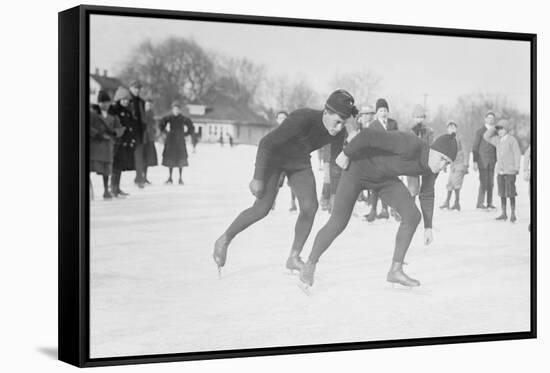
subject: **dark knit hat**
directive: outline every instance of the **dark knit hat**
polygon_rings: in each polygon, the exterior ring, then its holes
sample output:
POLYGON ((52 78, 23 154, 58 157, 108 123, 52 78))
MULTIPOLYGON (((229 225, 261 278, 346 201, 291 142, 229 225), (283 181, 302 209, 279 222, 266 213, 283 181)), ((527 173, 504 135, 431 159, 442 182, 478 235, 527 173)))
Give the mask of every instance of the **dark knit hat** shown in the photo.
POLYGON ((98 93, 97 102, 99 103, 106 102, 110 102, 111 100, 111 98, 107 91, 101 90, 98 93))
POLYGON ((387 101, 383 98, 379 98, 376 102, 376 112, 381 108, 385 107, 389 112, 389 107, 387 101))
POLYGON ((351 116, 356 116, 358 112, 357 108, 354 105, 354 99, 352 95, 347 91, 342 89, 338 89, 332 93, 326 101, 325 108, 339 115, 345 120, 351 116))
POLYGON ((453 161, 456 159, 458 145, 457 147, 456 135, 452 134, 445 134, 440 136, 435 140, 431 146, 432 149, 437 151, 447 156, 453 161))

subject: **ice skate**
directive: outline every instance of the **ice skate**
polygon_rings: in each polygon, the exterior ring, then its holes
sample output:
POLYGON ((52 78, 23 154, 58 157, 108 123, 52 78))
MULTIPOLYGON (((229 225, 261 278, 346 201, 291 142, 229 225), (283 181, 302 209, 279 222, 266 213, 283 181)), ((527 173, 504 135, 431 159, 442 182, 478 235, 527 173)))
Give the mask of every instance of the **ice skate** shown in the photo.
POLYGON ((145 179, 145 184, 150 185, 152 184, 151 181, 150 181, 147 179, 145 179))
POLYGON ((288 269, 290 274, 294 274, 295 272, 294 271, 300 272, 304 265, 304 263, 300 256, 296 254, 291 254, 287 260, 286 264, 286 268, 288 269))
POLYGON ((513 223, 515 223, 517 221, 517 217, 516 217, 515 213, 512 213, 510 218, 510 222, 513 223))
POLYGON ((213 254, 213 258, 218 267, 218 273, 221 278, 221 268, 225 265, 228 247, 230 242, 225 234, 224 234, 216 240, 213 254))
POLYGON ((401 263, 394 262, 391 267, 387 275, 387 281, 393 284, 398 284, 409 288, 421 286, 419 281, 408 276, 404 273, 402 268, 403 264, 401 263))
POLYGON ((456 203, 451 207, 451 210, 455 210, 460 211, 461 209, 460 204, 458 202, 454 202, 456 203))
POLYGON ((179 179, 178 184, 180 185, 184 185, 184 183, 182 179, 179 179))
POLYGON ((379 214, 378 214, 376 218, 379 219, 389 219, 389 215, 388 210, 383 208, 379 214))
POLYGON ((445 203, 440 206, 440 209, 449 209, 450 207, 449 201, 447 201, 449 200, 445 201, 445 203))
POLYGON ((484 205, 478 205, 477 204, 476 209, 482 211, 487 211, 487 207, 484 205))
POLYGON ((504 213, 502 214, 496 218, 495 219, 495 220, 500 221, 506 221, 507 219, 507 215, 504 213))
POLYGON ((494 205, 490 204, 487 206, 487 210, 496 210, 496 207, 494 205))
POLYGON ((314 275, 316 264, 310 262, 306 262, 303 266, 300 271, 300 280, 298 283, 298 285, 303 292, 307 295, 311 295, 311 287, 314 282, 314 275))
POLYGON ((173 184, 173 181, 170 177, 165 183, 166 185, 170 185, 173 184))
POLYGON ((296 204, 291 204, 290 208, 289 209, 290 212, 294 212, 297 211, 297 207, 296 204))
POLYGON ((372 223, 376 218, 376 212, 373 208, 370 213, 364 216, 365 220, 370 223, 372 223))
POLYGON ((103 195, 103 199, 107 200, 111 200, 113 197, 113 196, 109 191, 105 191, 103 195))

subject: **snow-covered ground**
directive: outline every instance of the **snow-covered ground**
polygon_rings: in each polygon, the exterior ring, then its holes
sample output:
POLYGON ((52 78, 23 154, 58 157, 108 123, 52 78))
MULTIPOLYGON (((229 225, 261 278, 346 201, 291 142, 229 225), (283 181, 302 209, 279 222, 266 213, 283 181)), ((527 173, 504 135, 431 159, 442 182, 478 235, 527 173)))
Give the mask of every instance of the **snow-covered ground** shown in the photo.
MULTIPOLYGON (((229 249, 228 260, 220 280, 211 255, 214 242, 238 213, 254 201, 247 188, 252 174, 256 148, 251 146, 221 147, 200 143, 196 154, 190 154, 190 167, 184 170, 185 186, 163 184, 167 177, 167 169, 160 166, 149 169, 149 178, 154 184, 142 190, 133 185, 134 172, 123 173, 122 188, 132 195, 124 200, 102 201, 101 196, 101 178, 92 176, 96 199, 91 202, 91 284, 90 335, 91 357, 100 357, 363 341, 524 331, 529 330, 530 294, 529 211, 527 184, 518 176, 518 223, 494 222, 495 213, 475 211, 478 177, 473 172, 466 176, 462 196, 462 212, 434 211, 434 244, 424 247, 422 224, 417 232, 409 251, 405 271, 422 282, 422 287, 411 290, 394 289, 384 281, 390 264, 397 223, 392 221, 368 224, 356 216, 320 260, 312 296, 305 296, 297 286, 297 277, 285 274, 284 265, 291 244, 296 215, 288 211, 290 192, 286 185, 281 189, 275 210, 266 218, 236 237, 229 249)), ((328 213, 319 211, 304 253, 308 255, 315 234, 328 218, 328 213)), ((437 181, 436 207, 442 204, 448 174, 442 174, 437 181)), ((359 206, 359 216, 367 212, 367 207, 359 206)), ((320 193, 320 173, 316 171, 320 193)))

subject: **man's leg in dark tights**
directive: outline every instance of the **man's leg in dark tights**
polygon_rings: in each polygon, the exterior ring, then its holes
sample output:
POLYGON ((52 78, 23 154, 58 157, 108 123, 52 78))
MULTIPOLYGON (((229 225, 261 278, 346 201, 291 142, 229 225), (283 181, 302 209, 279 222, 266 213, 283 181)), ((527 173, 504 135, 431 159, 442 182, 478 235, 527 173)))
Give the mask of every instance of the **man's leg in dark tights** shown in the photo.
POLYGON ((311 263, 317 263, 322 254, 327 250, 337 236, 344 230, 348 223, 350 218, 359 193, 362 189, 358 178, 354 174, 349 171, 342 172, 342 175, 336 193, 334 201, 334 206, 332 210, 330 218, 317 234, 314 241, 313 247, 308 260, 311 263))
POLYGON ((265 217, 269 213, 279 189, 278 185, 280 176, 282 171, 279 169, 271 169, 267 171, 266 179, 264 181, 264 193, 262 198, 257 198, 251 207, 241 212, 225 232, 225 234, 229 242, 239 233, 251 225, 265 217))
POLYGON ((289 183, 298 201, 299 207, 299 213, 295 227, 295 233, 290 255, 299 255, 310 233, 318 207, 315 179, 311 168, 293 172, 289 174, 289 183))
POLYGON ((395 263, 402 263, 421 218, 421 214, 409 192, 408 188, 398 179, 396 181, 385 186, 379 190, 380 199, 385 202, 391 207, 397 211, 401 217, 400 225, 396 237, 393 261, 395 263))

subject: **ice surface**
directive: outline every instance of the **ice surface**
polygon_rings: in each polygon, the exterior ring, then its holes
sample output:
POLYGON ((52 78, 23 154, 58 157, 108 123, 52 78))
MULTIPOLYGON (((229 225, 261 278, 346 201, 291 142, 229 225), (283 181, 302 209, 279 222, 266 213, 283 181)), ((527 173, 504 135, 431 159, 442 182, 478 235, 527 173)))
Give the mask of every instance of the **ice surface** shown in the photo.
MULTIPOLYGON (((317 268, 316 281, 309 298, 297 286, 297 277, 285 274, 284 266, 292 240, 296 214, 288 212, 290 193, 286 184, 280 191, 275 210, 267 217, 239 235, 231 245, 221 281, 212 258, 213 243, 238 213, 254 201, 247 188, 252 175, 256 148, 252 146, 221 147, 217 145, 199 144, 196 154, 190 154, 190 167, 184 169, 185 186, 163 184, 167 177, 167 169, 161 166, 149 169, 149 178, 154 184, 141 190, 133 185, 134 172, 123 172, 122 189, 132 194, 125 200, 102 201, 101 178, 92 174, 96 200, 91 202, 91 263, 90 335, 91 357, 99 357, 250 348, 524 331, 529 330, 530 290, 529 201, 526 183, 518 176, 518 223, 493 221, 497 213, 475 211, 478 182, 477 172, 467 175, 461 197, 463 212, 440 211, 438 207, 444 199, 447 174, 441 174, 437 181, 434 223, 434 244, 423 246, 422 223, 407 254, 405 271, 422 282, 422 286, 413 290, 393 289, 384 280, 390 264, 397 225, 394 221, 367 223, 359 218, 369 209, 361 204, 347 228, 323 256, 317 268)), ((303 254, 308 254, 315 235, 329 216, 320 210, 303 254)), ((312 157, 320 194, 321 178, 315 153, 312 157)))

